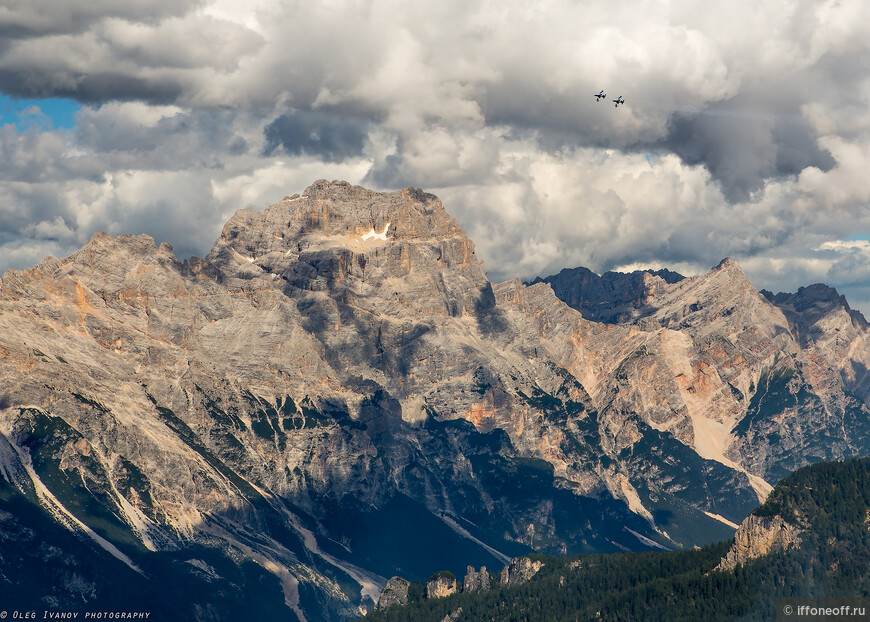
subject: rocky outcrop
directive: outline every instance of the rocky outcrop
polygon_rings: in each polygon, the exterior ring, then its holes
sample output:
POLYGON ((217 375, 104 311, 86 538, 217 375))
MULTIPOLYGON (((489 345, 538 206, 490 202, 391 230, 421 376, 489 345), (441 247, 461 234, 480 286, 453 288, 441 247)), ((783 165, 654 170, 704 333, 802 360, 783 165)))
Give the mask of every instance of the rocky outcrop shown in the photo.
POLYGON ((460 607, 455 610, 444 617, 440 622, 459 622, 462 612, 462 608, 460 607))
POLYGON ((446 571, 442 571, 432 576, 426 583, 426 597, 430 599, 435 598, 442 598, 448 596, 457 592, 457 582, 456 578, 453 574, 446 571))
POLYGON ((393 605, 405 605, 408 601, 408 591, 411 583, 401 577, 396 576, 389 579, 381 592, 377 605, 377 609, 383 609, 393 605))
POLYGON ((525 557, 519 557, 511 560, 509 564, 503 568, 500 574, 500 584, 504 586, 514 586, 524 583, 533 577, 543 566, 543 562, 525 557))
POLYGON ((463 592, 472 592, 479 591, 484 592, 489 590, 491 586, 491 578, 485 566, 481 567, 480 571, 476 571, 474 567, 469 565, 463 583, 463 592))
POLYGON ((762 556, 772 552, 783 550, 791 546, 799 546, 801 540, 800 536, 802 531, 799 527, 785 521, 779 516, 760 516, 750 515, 740 526, 735 535, 733 543, 728 552, 717 567, 718 570, 730 570, 748 561, 762 556))
MULTIPOLYGON (((492 586, 492 578, 484 565, 478 572, 474 567, 469 565, 462 585, 458 585, 456 578, 453 574, 447 571, 441 571, 433 575, 426 583, 426 599, 445 597, 460 592, 466 593, 473 592, 485 592, 490 590, 492 586)), ((537 573, 543 566, 542 562, 525 557, 513 558, 502 570, 499 576, 499 584, 506 586, 512 586, 521 584, 527 581, 537 573)), ((409 582, 398 576, 390 579, 383 591, 378 604, 378 609, 400 601, 393 595, 398 593, 407 603, 407 597, 409 582)))

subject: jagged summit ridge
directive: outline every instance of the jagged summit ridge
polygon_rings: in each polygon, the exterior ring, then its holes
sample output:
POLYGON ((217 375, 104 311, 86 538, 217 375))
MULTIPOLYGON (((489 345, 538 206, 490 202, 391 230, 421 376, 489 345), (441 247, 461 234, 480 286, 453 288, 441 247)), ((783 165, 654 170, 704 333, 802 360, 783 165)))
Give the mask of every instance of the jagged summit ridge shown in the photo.
POLYGON ((366 307, 379 314, 402 314, 402 308, 419 313, 457 315, 472 313, 476 307, 491 305, 491 294, 482 263, 476 256, 474 246, 456 220, 448 215, 438 198, 413 188, 391 193, 379 193, 342 182, 318 181, 299 195, 291 196, 261 212, 239 211, 230 219, 205 261, 218 267, 230 279, 241 279, 235 286, 245 287, 244 281, 263 280, 279 287, 308 291, 341 292, 352 306, 366 307), (391 310, 377 302, 388 301, 400 303, 391 310), (381 235, 367 236, 371 230, 381 235))
POLYGON ((630 273, 608 272, 600 276, 585 267, 565 268, 556 275, 535 279, 532 284, 544 282, 550 285, 559 298, 571 307, 581 312, 585 318, 598 322, 611 323, 622 323, 642 315, 644 306, 668 284, 675 283, 686 278, 678 273, 664 269, 655 271, 649 270, 640 270, 630 273))
MULTIPOLYGON (((211 259, 219 255, 227 245, 246 258, 260 258, 277 252, 289 258, 308 248, 346 247, 360 252, 380 241, 448 241, 454 238, 468 240, 455 218, 449 216, 438 198, 421 190, 411 188, 391 193, 380 193, 339 181, 329 182, 322 180, 311 185, 300 195, 290 196, 261 212, 239 210, 225 226, 219 239, 207 257, 211 259), (370 230, 386 233, 387 240, 363 238, 370 230)), ((473 246, 468 242, 469 253, 473 255, 473 246)))

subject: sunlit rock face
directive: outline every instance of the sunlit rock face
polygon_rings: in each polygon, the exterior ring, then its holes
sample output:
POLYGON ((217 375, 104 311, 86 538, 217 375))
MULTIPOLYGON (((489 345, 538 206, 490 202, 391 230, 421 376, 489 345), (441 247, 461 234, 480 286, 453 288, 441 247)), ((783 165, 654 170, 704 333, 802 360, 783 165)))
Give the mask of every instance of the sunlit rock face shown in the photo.
MULTIPOLYGON (((532 550, 560 553, 684 547, 728 537, 779 476, 811 460, 867 453, 867 329, 841 301, 819 296, 810 315, 800 300, 769 300, 758 293, 730 259, 703 276, 681 279, 668 272, 611 278, 599 318, 562 302, 547 282, 490 284, 472 243, 436 197, 414 189, 382 194, 341 182, 320 182, 259 212, 240 210, 230 219, 207 258, 179 261, 168 247, 143 236, 97 234, 75 254, 2 275, 0 289, 0 509, 23 530, 29 520, 57 526, 56 542, 77 541, 84 583, 55 580, 58 604, 105 596, 99 573, 117 567, 131 587, 172 569, 163 590, 184 592, 192 612, 205 611, 217 585, 228 603, 250 599, 300 619, 348 619, 376 602, 388 576, 424 579, 445 568, 460 576, 468 566, 498 568, 532 550)), ((27 550, 21 556, 52 569, 51 551, 27 550)), ((25 576, 20 568, 3 566, 4 577, 25 576)))
POLYGON ((835 290, 821 284, 803 288, 796 294, 757 293, 736 262, 727 258, 705 275, 681 279, 666 271, 600 276, 581 271, 566 271, 554 278, 563 299, 581 312, 595 305, 591 293, 602 292, 604 309, 619 301, 619 313, 608 312, 607 330, 591 350, 578 340, 561 354, 561 362, 582 381, 613 430, 626 430, 626 417, 637 415, 657 430, 667 431, 702 456, 747 472, 761 499, 769 488, 761 479, 773 482, 804 463, 850 455, 863 455, 868 448, 867 402, 870 393, 866 371, 870 352, 868 324, 835 290), (615 329, 631 330, 632 339, 609 339, 615 329), (596 370, 583 377, 589 359, 603 357, 596 370), (630 357, 617 348, 631 347, 630 357))
POLYGON ((511 560, 510 564, 504 567, 500 574, 500 584, 504 586, 515 586, 526 582, 538 572, 543 566, 543 562, 525 557, 522 557, 511 560))
POLYGON ((716 569, 731 570, 738 566, 769 553, 786 549, 792 546, 799 546, 801 541, 801 528, 784 521, 781 516, 761 516, 749 515, 737 530, 731 547, 716 569))
POLYGON ((439 598, 443 598, 457 592, 457 583, 455 577, 445 576, 437 576, 426 582, 426 597, 430 599, 439 598))

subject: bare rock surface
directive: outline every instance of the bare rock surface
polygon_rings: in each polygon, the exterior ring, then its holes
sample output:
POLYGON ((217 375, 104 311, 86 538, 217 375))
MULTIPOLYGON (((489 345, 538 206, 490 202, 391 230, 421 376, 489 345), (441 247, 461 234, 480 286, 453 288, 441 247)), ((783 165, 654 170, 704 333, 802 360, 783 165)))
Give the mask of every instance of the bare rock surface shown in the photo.
POLYGON ((799 546, 801 529, 797 526, 787 522, 780 516, 760 516, 750 515, 741 525, 735 534, 734 541, 728 552, 716 569, 721 570, 730 570, 751 560, 773 552, 783 550, 791 546, 799 546))
POLYGON ((534 576, 543 566, 543 562, 525 557, 520 557, 511 560, 509 564, 503 568, 500 574, 500 584, 507 587, 518 585, 526 582, 534 576))
POLYGON ((408 593, 410 582, 403 578, 397 576, 389 579, 381 592, 377 605, 377 609, 383 609, 393 605, 404 605, 408 603, 408 593))
POLYGON ((430 599, 437 598, 442 598, 448 596, 457 592, 457 582, 455 577, 446 573, 438 573, 434 577, 429 579, 426 584, 426 597, 430 599))
POLYGON ((535 279, 533 283, 544 282, 549 284, 559 298, 571 307, 581 312, 584 318, 601 323, 623 323, 635 317, 642 315, 644 308, 666 284, 675 283, 686 277, 667 269, 638 271, 630 273, 608 272, 600 276, 584 267, 563 269, 558 275, 535 279))
POLYGON ((478 591, 485 592, 491 588, 491 578, 485 566, 481 567, 480 571, 476 571, 474 567, 469 565, 463 582, 463 592, 470 592, 478 591))

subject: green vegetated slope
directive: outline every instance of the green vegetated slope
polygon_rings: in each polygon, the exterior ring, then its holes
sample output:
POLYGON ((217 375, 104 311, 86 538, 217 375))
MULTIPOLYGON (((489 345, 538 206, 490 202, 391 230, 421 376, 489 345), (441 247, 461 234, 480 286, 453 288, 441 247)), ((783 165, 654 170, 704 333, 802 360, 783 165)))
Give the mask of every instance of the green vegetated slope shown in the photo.
POLYGON ((409 592, 417 601, 369 614, 364 620, 379 622, 438 622, 461 608, 456 622, 486 621, 503 622, 616 620, 686 622, 723 620, 758 621, 776 619, 775 601, 777 597, 839 596, 854 597, 870 595, 870 458, 822 463, 800 469, 779 483, 766 502, 753 513, 757 516, 778 516, 803 530, 800 546, 768 554, 727 571, 714 570, 728 550, 731 542, 724 542, 689 551, 660 553, 626 553, 565 558, 535 556, 546 564, 530 581, 516 587, 502 587, 486 592, 461 593, 446 598, 425 600, 420 589, 409 592))

